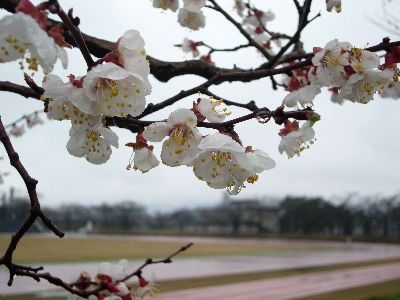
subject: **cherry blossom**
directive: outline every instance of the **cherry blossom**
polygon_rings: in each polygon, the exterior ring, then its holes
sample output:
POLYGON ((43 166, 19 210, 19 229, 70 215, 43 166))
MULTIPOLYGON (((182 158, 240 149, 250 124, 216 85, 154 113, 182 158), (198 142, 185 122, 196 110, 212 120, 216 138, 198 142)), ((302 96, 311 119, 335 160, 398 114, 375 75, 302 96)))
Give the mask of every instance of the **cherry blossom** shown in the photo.
POLYGON ((254 40, 256 42, 259 44, 264 46, 270 41, 271 37, 261 26, 254 27, 250 26, 245 26, 245 29, 250 35, 254 40))
POLYGON ((182 45, 182 48, 183 52, 187 53, 191 53, 193 57, 197 57, 201 54, 200 53, 198 49, 199 43, 193 41, 187 38, 184 38, 182 45))
MULTIPOLYGON (((147 172, 151 169, 159 165, 159 161, 153 152, 153 146, 149 146, 147 142, 143 136, 143 132, 136 135, 136 143, 129 143, 125 145, 133 148, 133 170, 139 170, 143 173, 147 172)), ((129 170, 132 168, 132 162, 131 159, 126 169, 129 170)))
POLYGON ((89 162, 95 164, 102 164, 106 162, 110 157, 112 152, 111 146, 118 148, 118 137, 113 131, 108 128, 101 126, 94 128, 78 128, 71 127, 69 134, 70 138, 67 144, 67 149, 70 154, 77 157, 84 157, 89 162))
POLYGON ((27 124, 28 128, 31 128, 37 125, 43 124, 44 122, 41 118, 37 112, 36 113, 28 117, 27 118, 27 124))
POLYGON ((342 105, 344 103, 344 99, 342 95, 339 93, 339 89, 335 87, 331 88, 329 90, 331 93, 331 101, 334 103, 342 105))
POLYGON ((391 81, 391 82, 387 88, 381 93, 381 97, 384 98, 400 99, 400 84, 397 80, 397 82, 391 81))
POLYGON ((22 125, 13 124, 10 130, 9 129, 9 134, 15 137, 18 137, 22 136, 25 132, 25 130, 24 125, 20 124, 22 125))
POLYGON ((243 17, 243 13, 245 9, 246 8, 244 3, 243 0, 235 0, 234 5, 234 7, 233 7, 236 11, 239 16, 242 17, 243 17))
POLYGON ((153 7, 157 8, 161 8, 164 10, 170 9, 171 11, 175 12, 179 7, 179 0, 153 0, 153 7))
MULTIPOLYGON (((146 83, 144 94, 148 96, 151 92, 151 85, 148 79, 150 73, 150 69, 149 62, 146 58, 145 43, 139 32, 136 30, 127 30, 117 42, 116 57, 110 62, 114 62, 133 74, 139 75, 146 83)), ((106 55, 105 61, 107 61, 107 57, 106 55)))
POLYGON ((84 112, 90 114, 103 114, 107 116, 125 116, 130 115, 134 117, 139 115, 144 111, 145 105, 145 97, 148 92, 146 82, 138 75, 129 72, 114 63, 109 62, 105 64, 98 65, 89 71, 83 83, 84 98, 82 102, 76 106, 84 112), (93 103, 97 104, 93 107, 93 103))
POLYGON ((271 11, 267 11, 267 12, 260 10, 254 10, 254 14, 253 12, 249 13, 249 15, 244 18, 243 23, 244 24, 249 24, 255 27, 262 26, 266 26, 267 22, 271 21, 275 19, 275 14, 271 11))
POLYGON ((102 116, 98 114, 96 115, 90 115, 82 112, 76 105, 78 105, 86 111, 95 111, 95 104, 84 100, 83 89, 75 87, 71 82, 64 83, 61 78, 54 74, 50 74, 43 83, 44 93, 41 98, 48 100, 47 116, 51 119, 60 121, 65 120, 71 120, 72 125, 76 128, 83 126, 91 128, 99 126, 102 120, 102 116))
POLYGON ((373 99, 375 93, 382 93, 389 85, 393 77, 393 70, 387 69, 388 70, 381 71, 369 70, 363 73, 356 73, 350 76, 346 84, 340 91, 342 97, 349 100, 353 102, 358 102, 363 104, 367 103, 373 99))
POLYGON ((321 94, 321 88, 317 85, 311 84, 306 86, 305 86, 295 91, 294 91, 286 96, 283 101, 283 104, 288 107, 295 107, 298 103, 302 106, 312 105, 312 101, 320 92, 321 94))
POLYGON ((331 12, 334 8, 337 13, 340 13, 342 8, 341 5, 341 0, 326 0, 326 3, 327 11, 331 12))
POLYGON ((181 8, 178 13, 178 22, 184 27, 190 28, 190 29, 194 30, 198 30, 201 28, 205 27, 205 16, 201 10, 196 7, 198 6, 193 5, 189 5, 181 8))
POLYGON ((212 97, 208 98, 210 99, 204 98, 202 98, 198 99, 198 103, 194 105, 194 109, 196 109, 203 117, 203 119, 207 119, 210 122, 219 123, 223 122, 225 118, 231 114, 226 107, 222 108, 219 108, 223 102, 222 98, 221 100, 216 100, 212 97))
POLYGON ((316 70, 316 76, 319 83, 326 86, 333 87, 338 87, 342 86, 346 83, 348 76, 346 73, 345 67, 350 65, 350 62, 348 60, 349 56, 349 52, 352 48, 351 44, 344 42, 340 42, 336 39, 327 43, 323 49, 319 48, 314 48, 314 56, 312 60, 313 65, 317 67, 316 70))
POLYGON ((57 45, 54 40, 46 33, 32 17, 21 12, 10 15, 4 16, 0 21, 0 63, 13 61, 26 58, 25 59, 28 69, 37 72, 39 64, 45 73, 51 72, 56 61, 60 59, 64 68, 67 68, 68 59, 66 51, 57 45))
POLYGON ((143 276, 139 276, 139 285, 134 294, 135 296, 135 300, 141 300, 148 295, 152 298, 158 291, 158 290, 155 283, 155 276, 153 275, 151 279, 148 282, 143 276))
POLYGON ((196 127, 197 123, 197 116, 190 110, 181 108, 172 112, 168 118, 167 122, 157 122, 150 125, 144 130, 143 135, 146 140, 153 142, 160 142, 168 135, 168 139, 163 144, 161 155, 162 162, 166 165, 173 167, 181 165, 187 165, 193 162, 193 161, 199 152, 198 145, 202 136, 196 127))
POLYGON ((244 182, 254 183, 258 178, 258 173, 275 167, 275 163, 266 153, 259 150, 252 151, 250 147, 248 153, 244 147, 227 135, 219 133, 204 137, 199 145, 199 149, 203 152, 193 161, 193 171, 197 178, 205 182, 212 188, 219 189, 226 188, 229 193, 235 195, 239 193, 244 186, 244 182))
POLYGON ((348 57, 350 64, 350 65, 354 71, 355 72, 360 73, 377 68, 379 66, 380 62, 379 56, 374 53, 368 51, 363 49, 357 48, 352 48, 350 52, 348 57))
POLYGON ((285 124, 285 128, 281 130, 280 134, 282 138, 278 148, 281 154, 285 152, 290 159, 295 155, 300 155, 300 153, 310 146, 309 145, 314 143, 315 132, 310 121, 306 121, 300 128, 297 121, 292 122, 288 121, 285 124))

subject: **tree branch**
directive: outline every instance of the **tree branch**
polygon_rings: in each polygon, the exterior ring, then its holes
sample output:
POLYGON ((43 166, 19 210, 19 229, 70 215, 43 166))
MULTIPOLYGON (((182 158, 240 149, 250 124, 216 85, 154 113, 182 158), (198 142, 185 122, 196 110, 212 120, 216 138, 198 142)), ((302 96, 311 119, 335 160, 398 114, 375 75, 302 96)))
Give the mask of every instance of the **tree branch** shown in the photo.
POLYGON ((223 15, 227 20, 233 24, 248 41, 249 43, 260 51, 267 60, 270 60, 272 57, 266 50, 263 46, 256 42, 250 35, 242 26, 242 25, 234 20, 232 16, 231 16, 214 0, 208 0, 215 6, 211 7, 210 6, 208 7, 217 11, 223 15))
POLYGON ((26 186, 29 195, 31 206, 30 214, 29 215, 18 230, 12 237, 4 255, 0 259, 0 265, 3 264, 9 269, 10 277, 8 285, 12 285, 13 277, 17 271, 22 269, 31 271, 40 269, 34 269, 30 267, 24 267, 13 264, 13 254, 20 240, 30 228, 36 220, 39 217, 50 230, 60 238, 64 236, 64 233, 55 226, 47 216, 42 212, 36 190, 37 181, 31 177, 21 162, 18 155, 14 149, 3 124, 0 117, 0 139, 5 148, 10 160, 10 164, 18 171, 26 186))

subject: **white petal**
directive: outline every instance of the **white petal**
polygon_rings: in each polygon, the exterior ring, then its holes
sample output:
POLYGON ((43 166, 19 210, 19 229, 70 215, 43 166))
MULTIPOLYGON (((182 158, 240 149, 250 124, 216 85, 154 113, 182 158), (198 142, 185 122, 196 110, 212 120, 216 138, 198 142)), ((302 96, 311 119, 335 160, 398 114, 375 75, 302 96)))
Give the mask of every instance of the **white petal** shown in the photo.
POLYGON ((243 153, 245 152, 245 148, 231 138, 230 136, 217 132, 216 134, 210 135, 207 136, 202 139, 199 145, 199 149, 205 151, 216 150, 226 152, 232 152, 243 153))
POLYGON ((154 123, 153 123, 147 127, 145 129, 143 133, 144 138, 149 141, 154 142, 161 142, 164 138, 166 135, 167 137, 171 128, 167 123, 163 122, 156 122, 154 123))
POLYGON ((197 118, 195 114, 191 110, 183 108, 179 108, 170 114, 169 118, 168 116, 167 124, 171 127, 178 124, 185 124, 191 127, 193 127, 197 125, 197 118))
POLYGON ((159 165, 159 161, 151 150, 146 147, 145 147, 135 150, 134 163, 134 169, 138 169, 144 173, 149 171, 151 169, 159 165))

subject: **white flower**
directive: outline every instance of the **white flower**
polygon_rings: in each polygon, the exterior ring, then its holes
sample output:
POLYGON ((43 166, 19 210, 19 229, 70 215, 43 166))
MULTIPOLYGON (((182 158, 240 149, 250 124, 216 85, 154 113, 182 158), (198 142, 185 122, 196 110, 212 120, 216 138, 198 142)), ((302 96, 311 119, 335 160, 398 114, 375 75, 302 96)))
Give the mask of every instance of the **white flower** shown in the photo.
POLYGON ((138 75, 146 82, 145 95, 149 95, 151 92, 151 85, 148 78, 150 73, 150 69, 149 62, 146 58, 146 52, 144 48, 145 43, 139 32, 135 30, 127 30, 118 41, 117 45, 118 59, 121 64, 123 68, 132 73, 138 75))
POLYGON ((161 8, 164 10, 170 9, 171 11, 175 12, 179 7, 179 0, 153 0, 153 7, 157 8, 161 8))
POLYGON ((382 98, 386 98, 399 99, 400 97, 400 83, 392 81, 389 86, 389 87, 384 90, 381 95, 382 98))
POLYGON ((159 165, 159 161, 156 157, 153 152, 153 146, 149 146, 146 139, 144 137, 142 131, 136 135, 136 143, 129 143, 125 145, 133 148, 133 153, 130 158, 129 163, 126 169, 129 170, 132 168, 132 162, 133 164, 133 169, 142 171, 142 173, 146 173, 151 169, 159 165), (133 155, 133 160, 131 159, 133 155))
POLYGON ((316 52, 317 51, 312 59, 312 64, 317 67, 316 74, 316 80, 322 85, 332 87, 339 87, 343 86, 346 82, 348 77, 345 71, 344 66, 348 66, 350 64, 348 60, 349 54, 350 49, 351 51, 352 45, 345 42, 339 42, 336 38, 325 45, 324 49, 316 48, 316 52))
POLYGON ((369 70, 363 73, 356 73, 350 76, 346 84, 340 91, 342 97, 349 100, 353 102, 358 102, 363 104, 367 103, 374 98, 374 93, 382 93, 389 85, 393 77, 393 70, 387 69, 383 71, 377 70, 369 70))
POLYGON ((134 149, 134 164, 133 168, 136 170, 140 170, 143 174, 147 172, 151 169, 159 165, 159 161, 155 155, 154 156, 153 150, 147 147, 143 147, 138 149, 134 149))
POLYGON ((231 114, 227 109, 226 107, 221 109, 217 108, 223 103, 223 99, 217 100, 216 100, 211 97, 209 99, 205 98, 201 98, 199 102, 195 107, 209 122, 219 123, 223 122, 226 117, 227 116, 231 114))
POLYGON ((271 37, 263 28, 259 26, 257 27, 245 26, 245 28, 244 28, 250 35, 254 40, 254 41, 263 46, 270 41, 271 37))
POLYGON ((100 126, 96 128, 81 128, 77 129, 72 126, 69 133, 70 134, 70 138, 67 144, 67 149, 70 154, 77 157, 85 157, 88 162, 95 164, 103 164, 109 159, 112 152, 111 145, 118 149, 118 136, 112 131, 108 128, 100 126))
POLYGON ((197 116, 190 110, 181 108, 171 113, 166 122, 157 122, 150 125, 144 130, 143 135, 146 140, 154 142, 159 142, 163 140, 165 136, 170 136, 163 144, 161 155, 162 162, 166 165, 173 167, 181 165, 187 165, 191 163, 199 153, 198 146, 202 136, 196 127, 197 123, 197 116))
POLYGON ((237 12, 240 17, 243 17, 243 13, 245 9, 245 5, 243 1, 244 0, 234 0, 235 4, 234 3, 234 8, 237 12))
POLYGON ((89 115, 78 109, 78 105, 86 111, 94 111, 96 107, 94 102, 84 100, 83 89, 74 87, 70 82, 64 83, 61 78, 53 74, 49 74, 43 83, 44 93, 42 98, 49 100, 47 114, 48 118, 59 121, 66 120, 71 120, 72 125, 77 128, 82 126, 85 127, 96 127, 100 125, 102 120, 102 116, 98 114, 96 115, 89 115))
POLYGON ((245 17, 243 21, 243 24, 249 24, 255 27, 259 26, 263 26, 267 24, 266 23, 275 19, 275 14, 271 11, 264 12, 264 11, 259 10, 255 10, 254 14, 252 14, 248 16, 245 17))
POLYGON ((341 0, 326 0, 327 11, 330 12, 331 12, 333 8, 334 8, 337 13, 340 13, 341 11, 341 0))
POLYGON ((43 124, 44 122, 40 117, 38 113, 36 111, 36 113, 27 118, 27 124, 28 128, 31 128, 37 125, 43 124))
POLYGON ((264 170, 273 168, 275 164, 271 158, 265 153, 259 150, 246 152, 245 148, 235 141, 229 136, 219 133, 204 137, 199 145, 202 152, 193 163, 193 171, 197 178, 205 182, 211 187, 217 189, 227 188, 228 192, 232 194, 238 194, 243 187, 246 180, 250 183, 254 183, 258 178, 257 174, 264 170))
POLYGON ((315 96, 322 92, 320 87, 316 85, 310 84, 290 93, 284 98, 283 103, 285 106, 290 107, 295 107, 298 103, 302 106, 312 105, 313 104, 312 100, 316 97, 315 96))
POLYGON ((199 44, 195 42, 186 38, 185 37, 182 44, 182 48, 183 52, 188 53, 192 53, 192 56, 195 57, 199 56, 200 54, 199 50, 197 49, 198 45, 199 44))
POLYGON ((339 93, 339 89, 337 88, 330 88, 329 91, 331 91, 331 101, 334 103, 341 105, 343 104, 345 100, 341 94, 339 93))
POLYGON ((179 10, 178 17, 178 22, 184 27, 191 28, 189 29, 196 30, 205 27, 205 17, 202 11, 198 9, 195 9, 190 6, 188 7, 184 7, 179 10))
POLYGON ((295 154, 299 155, 304 150, 309 147, 309 143, 312 144, 314 143, 314 138, 315 134, 314 130, 311 126, 310 120, 303 124, 301 128, 292 131, 286 135, 282 135, 282 139, 279 145, 279 150, 281 154, 285 151, 289 158, 293 157, 295 154))
POLYGON ((190 8, 194 11, 195 10, 200 10, 205 6, 206 2, 206 0, 183 0, 184 6, 184 7, 189 8, 190 8))
POLYGON ((377 68, 379 66, 380 62, 379 56, 376 54, 363 49, 357 48, 352 48, 349 55, 349 61, 352 68, 355 72, 360 73, 377 68))
POLYGON ((96 103, 95 108, 86 110, 90 105, 85 104, 81 106, 76 104, 79 109, 88 114, 103 114, 107 116, 117 116, 121 117, 129 115, 134 117, 139 115, 144 111, 145 105, 145 96, 147 92, 147 86, 145 81, 138 75, 133 74, 113 63, 109 62, 105 64, 99 65, 90 70, 85 78, 83 85, 85 99, 89 104, 96 103))
POLYGON ((140 276, 139 279, 139 285, 134 294, 134 299, 136 300, 140 300, 144 299, 144 297, 148 295, 151 297, 155 296, 158 291, 157 287, 156 286, 156 281, 155 276, 153 273, 149 281, 147 281, 144 277, 140 276))
POLYGON ((16 14, 4 16, 0 21, 0 63, 4 62, 8 62, 24 58, 28 50, 30 56, 26 58, 26 63, 28 64, 28 68, 33 71, 38 71, 38 65, 40 65, 45 73, 51 72, 56 61, 60 59, 64 68, 66 68, 68 60, 66 51, 58 46, 55 42, 39 25, 33 18, 23 13, 14 13, 16 14))
POLYGON ((25 132, 25 130, 24 125, 20 124, 22 125, 13 124, 9 132, 9 134, 15 137, 19 137, 23 135, 25 132))

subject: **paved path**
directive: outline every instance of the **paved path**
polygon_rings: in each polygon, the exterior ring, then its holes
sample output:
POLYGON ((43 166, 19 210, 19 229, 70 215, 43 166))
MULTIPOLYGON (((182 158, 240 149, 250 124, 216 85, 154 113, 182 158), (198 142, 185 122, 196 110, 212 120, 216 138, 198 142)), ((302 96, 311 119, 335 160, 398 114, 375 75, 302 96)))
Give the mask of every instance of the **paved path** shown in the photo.
POLYGON ((265 280, 253 281, 246 283, 231 284, 222 286, 203 288, 199 288, 181 291, 165 293, 158 296, 156 300, 201 300, 218 299, 241 300, 260 300, 264 299, 273 300, 288 300, 336 291, 400 278, 400 263, 385 265, 338 271, 321 272, 316 274, 310 274, 265 280))
MULTIPOLYGON (((273 244, 303 243, 309 245, 332 245, 332 251, 280 253, 270 253, 261 255, 223 256, 196 258, 176 258, 172 264, 150 266, 145 270, 145 274, 155 273, 158 281, 170 279, 190 278, 203 277, 213 275, 221 275, 296 268, 338 264, 343 263, 400 257, 400 246, 389 245, 356 243, 346 246, 342 243, 271 240, 212 239, 213 243, 217 241, 223 243, 227 242, 244 243, 262 243, 273 244)), ((7 272, 2 266, 0 272, 0 295, 10 295, 54 289, 52 285, 45 282, 38 283, 29 278, 17 277, 12 287, 5 286, 9 276, 7 272)), ((87 271, 93 274, 97 271, 98 263, 72 263, 67 264, 44 264, 45 270, 68 281, 74 281, 81 271, 87 271)), ((142 264, 143 260, 130 261, 129 271, 142 264)), ((210 239, 196 238, 196 243, 210 242, 210 239)), ((185 238, 158 238, 169 240, 173 239, 185 242, 185 238)), ((144 239, 151 239, 155 237, 144 237, 144 239)))

